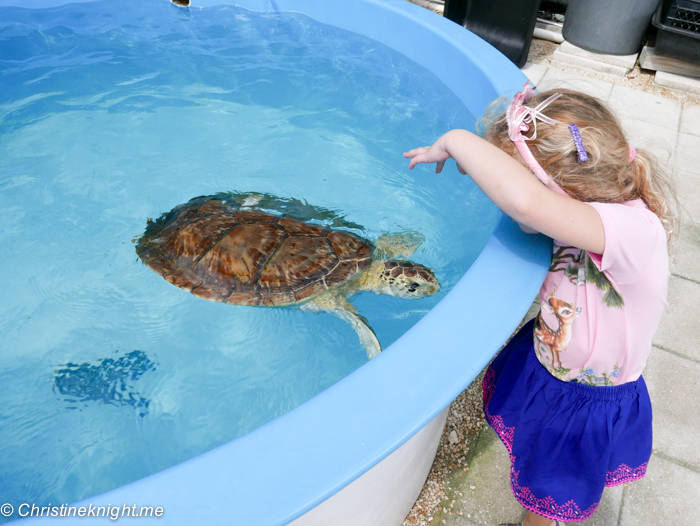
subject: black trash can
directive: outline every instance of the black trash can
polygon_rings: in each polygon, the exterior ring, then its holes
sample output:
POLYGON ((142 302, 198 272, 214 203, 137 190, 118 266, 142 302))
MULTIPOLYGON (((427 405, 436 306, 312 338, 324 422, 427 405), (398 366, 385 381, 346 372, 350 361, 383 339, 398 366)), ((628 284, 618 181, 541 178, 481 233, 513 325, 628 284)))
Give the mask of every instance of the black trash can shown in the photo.
POLYGON ((564 22, 563 31, 564 39, 577 46, 592 52, 613 55, 629 55, 639 52, 653 15, 659 4, 660 0, 569 0, 564 22))
POLYGON ((446 0, 444 13, 445 17, 463 26, 491 44, 519 67, 524 66, 526 62, 539 8, 540 0, 446 0))

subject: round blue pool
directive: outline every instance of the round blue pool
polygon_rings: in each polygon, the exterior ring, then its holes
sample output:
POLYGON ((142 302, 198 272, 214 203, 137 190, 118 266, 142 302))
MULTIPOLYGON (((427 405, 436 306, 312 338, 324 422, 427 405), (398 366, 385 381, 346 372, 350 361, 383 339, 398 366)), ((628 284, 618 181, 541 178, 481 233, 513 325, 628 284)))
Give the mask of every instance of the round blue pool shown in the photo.
MULTIPOLYGON (((0 475, 0 501, 85 498, 75 506, 154 506, 165 511, 166 524, 288 524, 347 486, 396 451, 439 415, 485 366, 528 310, 549 265, 549 241, 524 234, 454 170, 435 177, 426 166, 408 173, 401 151, 431 140, 448 127, 470 127, 492 99, 516 91, 525 78, 506 58, 464 29, 404 0, 194 0, 188 9, 157 0, 123 10, 119 27, 106 20, 104 1, 0 0, 0 10, 22 7, 42 40, 4 56, 2 83, 14 90, 0 107, 2 134, 0 244, 7 253, 32 253, 39 268, 4 262, 8 297, 24 299, 6 313, 4 347, 2 444, 7 454, 0 475), (337 226, 371 239, 394 231, 417 230, 425 241, 412 259, 433 267, 444 288, 434 297, 414 302, 361 294, 353 302, 372 323, 385 351, 369 362, 354 333, 338 320, 294 310, 233 308, 199 300, 168 284, 138 262, 128 238, 141 232, 146 221, 193 197, 229 190, 267 192, 290 198, 299 209, 312 209, 317 223, 337 226), (277 61, 278 47, 313 49, 319 66, 313 70, 313 91, 295 82, 303 66, 277 61), (233 69, 222 57, 248 54, 259 37, 270 51, 269 75, 256 77, 257 64, 242 61, 233 69), (144 451, 142 464, 113 475, 103 467, 111 461, 111 428, 120 428, 123 466, 144 451), (60 80, 79 44, 81 60, 94 65, 70 84, 60 80), (39 77, 20 76, 53 45, 59 50, 39 77), (30 398, 49 375, 54 381, 48 403, 30 398), (101 482, 86 490, 70 470, 77 466, 101 482), (50 492, 39 489, 41 467, 54 472, 50 492), (62 30, 61 15, 71 28, 82 17, 80 39, 62 30), (104 40, 124 38, 112 57, 101 48, 104 40), (202 22, 212 38, 193 51, 202 22), (91 377, 92 392, 76 389, 75 377, 91 377), (147 44, 149 33, 167 52, 158 58, 147 44), (248 337, 263 341, 265 352, 251 352, 248 337), (128 76, 111 76, 117 63, 127 64, 128 76), (131 15, 142 39, 128 39, 131 15), (226 17, 237 21, 235 36, 226 35, 226 17), (40 453, 31 462, 22 458, 21 447, 40 453), (49 117, 36 117, 24 108, 38 105, 49 117), (296 378, 309 378, 308 387, 289 389, 296 378), (138 52, 157 62, 139 68, 138 52), (339 85, 333 71, 347 73, 348 85, 339 85), (61 248, 76 265, 60 266, 61 248), (42 174, 55 172, 51 184, 39 184, 42 174), (27 236, 27 216, 38 220, 27 236), (215 89, 209 73, 224 79, 215 89), (85 227, 85 218, 95 218, 96 228, 85 227), (20 420, 34 406, 37 417, 20 420), (70 446, 49 447, 53 438, 70 446), (28 429, 46 426, 43 435, 28 429), (325 97, 328 110, 316 106, 325 97)), ((9 41, 16 36, 10 27, 0 38, 9 41)), ((82 524, 90 518, 60 519, 82 524)))

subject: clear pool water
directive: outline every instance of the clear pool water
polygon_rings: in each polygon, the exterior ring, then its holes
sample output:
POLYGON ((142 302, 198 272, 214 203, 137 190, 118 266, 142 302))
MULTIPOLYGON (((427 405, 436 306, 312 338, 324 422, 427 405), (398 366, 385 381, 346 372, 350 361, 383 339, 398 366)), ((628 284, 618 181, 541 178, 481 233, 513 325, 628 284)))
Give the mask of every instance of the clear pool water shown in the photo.
POLYGON ((317 210, 330 211, 367 239, 402 230, 417 231, 427 239, 412 259, 433 268, 443 287, 438 295, 418 301, 362 293, 353 300, 386 349, 446 294, 477 256, 497 222, 498 212, 472 183, 451 167, 437 177, 426 167, 409 172, 402 151, 432 141, 447 128, 473 127, 474 117, 434 75, 378 42, 318 23, 303 15, 257 13, 234 7, 182 10, 163 0, 124 0, 91 3, 89 17, 81 5, 39 10, 0 8, 0 359, 0 502, 69 503, 117 487, 175 464, 235 438, 302 403, 367 362, 353 328, 333 316, 285 309, 239 307, 204 301, 168 283, 138 261, 132 239, 142 233, 147 221, 196 196, 227 192, 262 192, 306 202, 317 210))

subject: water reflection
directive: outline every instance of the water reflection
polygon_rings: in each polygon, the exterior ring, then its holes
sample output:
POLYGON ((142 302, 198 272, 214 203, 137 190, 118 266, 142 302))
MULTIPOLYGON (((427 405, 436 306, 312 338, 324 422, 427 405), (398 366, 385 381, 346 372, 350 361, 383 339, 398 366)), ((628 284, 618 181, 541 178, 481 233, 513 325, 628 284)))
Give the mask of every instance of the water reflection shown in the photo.
POLYGON ((131 406, 139 411, 139 416, 143 417, 148 414, 149 400, 139 395, 133 384, 146 372, 155 370, 156 364, 150 360, 144 352, 139 350, 135 350, 117 359, 107 358, 99 360, 97 364, 85 363, 79 364, 69 363, 56 370, 54 385, 54 392, 65 397, 67 402, 88 402, 92 401, 119 406, 131 406))

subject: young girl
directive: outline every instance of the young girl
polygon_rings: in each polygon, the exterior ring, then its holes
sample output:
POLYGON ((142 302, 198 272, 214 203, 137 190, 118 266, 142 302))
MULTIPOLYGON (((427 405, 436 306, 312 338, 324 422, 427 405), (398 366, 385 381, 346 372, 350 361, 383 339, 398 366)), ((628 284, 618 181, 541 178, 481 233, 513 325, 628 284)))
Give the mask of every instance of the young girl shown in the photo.
POLYGON ((524 326, 489 366, 483 383, 485 416, 510 452, 512 490, 517 500, 528 510, 522 526, 543 526, 587 520, 595 511, 605 486, 615 486, 644 476, 652 448, 651 403, 641 374, 651 350, 652 340, 665 307, 669 272, 667 243, 676 219, 665 203, 674 197, 668 179, 647 154, 630 147, 615 116, 598 100, 574 91, 560 90, 536 94, 527 84, 503 113, 486 120, 484 139, 465 130, 451 130, 429 147, 416 148, 403 155, 411 159, 409 169, 420 163, 436 163, 439 174, 448 158, 454 158, 461 173, 468 174, 493 202, 527 232, 540 232, 554 239, 552 265, 540 291, 541 310, 537 318, 524 326))

